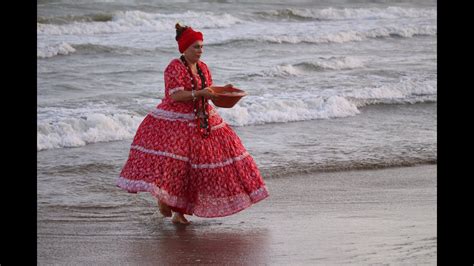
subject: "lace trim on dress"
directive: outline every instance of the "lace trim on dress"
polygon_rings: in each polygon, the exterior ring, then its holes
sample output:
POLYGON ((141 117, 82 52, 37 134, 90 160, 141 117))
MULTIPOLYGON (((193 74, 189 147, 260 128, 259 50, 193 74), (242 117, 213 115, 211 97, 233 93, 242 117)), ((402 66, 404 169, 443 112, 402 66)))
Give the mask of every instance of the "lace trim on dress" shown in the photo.
POLYGON ((194 118, 194 114, 192 113, 182 113, 170 111, 168 111, 161 109, 155 109, 149 113, 151 115, 156 118, 170 120, 193 120, 194 118))
MULTIPOLYGON (((229 165, 233 163, 241 160, 249 156, 249 153, 246 151, 239 156, 230 158, 222 162, 206 164, 191 164, 192 169, 193 168, 199 169, 206 168, 214 168, 223 167, 229 165)), ((141 146, 136 145, 132 145, 131 148, 142 152, 155 155, 168 157, 179 160, 187 162, 191 161, 188 157, 182 156, 167 152, 156 150, 147 149, 141 146)))
MULTIPOLYGON (((223 127, 227 124, 224 121, 219 124, 211 127, 211 130, 215 130, 223 127)), ((196 126, 196 123, 190 123, 187 125, 194 127, 196 126)))
POLYGON ((125 189, 131 193, 144 192, 150 192, 156 197, 163 201, 168 205, 179 207, 184 207, 189 205, 184 198, 171 195, 165 190, 159 188, 156 184, 152 183, 148 183, 142 180, 133 180, 127 179, 121 176, 117 181, 116 185, 121 188, 125 189))
POLYGON ((223 121, 224 122, 222 122, 219 124, 211 127, 211 130, 215 130, 223 127, 227 124, 223 121))
POLYGON ((147 149, 141 146, 135 145, 134 145, 130 147, 132 148, 130 149, 135 149, 142 152, 151 154, 156 155, 168 157, 175 159, 184 161, 188 162, 189 160, 189 158, 171 153, 162 151, 154 150, 147 149))
POLYGON ((268 190, 266 186, 263 186, 249 193, 242 193, 232 196, 219 198, 202 195, 199 195, 201 205, 196 206, 188 202, 185 198, 171 195, 165 190, 162 189, 153 183, 148 183, 142 180, 131 180, 120 176, 116 184, 120 188, 125 189, 131 193, 144 192, 149 192, 158 199, 170 206, 177 207, 186 210, 186 214, 195 215, 201 217, 220 217, 227 216, 240 211, 260 201, 269 196, 268 190))
POLYGON ((178 91, 184 90, 184 87, 180 86, 182 87, 177 87, 169 90, 169 95, 170 95, 178 91))
POLYGON ((207 164, 191 164, 191 167, 194 168, 200 168, 198 169, 207 168, 214 168, 223 167, 231 164, 241 160, 247 157, 250 154, 247 152, 245 152, 241 155, 236 157, 230 158, 223 162, 207 164))
MULTIPOLYGON (((150 112, 149 114, 155 118, 160 119, 162 119, 174 121, 178 120, 179 121, 183 121, 190 120, 188 121, 194 120, 194 113, 182 113, 170 111, 165 110, 157 108, 150 112)), ((216 115, 216 111, 213 108, 210 112, 210 116, 216 115)))

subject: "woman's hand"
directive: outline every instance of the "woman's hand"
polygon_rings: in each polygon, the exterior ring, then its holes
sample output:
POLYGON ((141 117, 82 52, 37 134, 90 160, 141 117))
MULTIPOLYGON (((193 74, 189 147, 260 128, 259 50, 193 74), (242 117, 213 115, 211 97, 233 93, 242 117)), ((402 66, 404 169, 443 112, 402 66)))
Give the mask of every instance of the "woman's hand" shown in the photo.
POLYGON ((211 87, 207 87, 202 90, 196 91, 195 95, 198 97, 203 97, 213 99, 217 98, 213 91, 211 87))

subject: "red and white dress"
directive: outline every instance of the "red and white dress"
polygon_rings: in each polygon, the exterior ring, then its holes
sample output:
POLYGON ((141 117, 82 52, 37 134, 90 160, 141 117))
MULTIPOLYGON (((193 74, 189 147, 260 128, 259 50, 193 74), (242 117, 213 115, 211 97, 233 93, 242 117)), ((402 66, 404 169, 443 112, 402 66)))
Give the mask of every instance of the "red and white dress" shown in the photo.
MULTIPOLYGON (((147 115, 139 126, 132 143, 128 159, 123 168, 117 181, 117 186, 132 193, 147 191, 163 202, 170 206, 172 210, 187 214, 202 217, 219 217, 226 216, 236 213, 269 196, 268 191, 255 162, 243 146, 240 139, 227 123, 221 118, 212 105, 207 105, 207 110, 209 114, 210 135, 205 139, 199 132, 194 117, 192 101, 180 102, 173 100, 170 95, 180 90, 192 91, 192 80, 186 67, 180 59, 173 59, 167 67, 164 74, 165 84, 165 97, 157 107, 147 115)), ((208 86, 212 85, 212 79, 211 74, 206 64, 200 61, 198 63, 205 77, 208 86)), ((196 74, 198 88, 201 88, 201 79, 196 74)))

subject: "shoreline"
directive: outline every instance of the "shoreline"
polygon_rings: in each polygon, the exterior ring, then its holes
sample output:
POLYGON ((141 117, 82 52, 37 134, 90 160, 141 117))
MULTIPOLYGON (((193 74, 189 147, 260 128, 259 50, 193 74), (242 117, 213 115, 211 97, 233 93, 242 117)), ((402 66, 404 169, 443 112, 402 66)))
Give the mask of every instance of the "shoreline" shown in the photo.
POLYGON ((437 166, 437 159, 432 159, 434 160, 429 160, 417 162, 401 162, 400 164, 386 165, 383 166, 378 164, 361 164, 356 166, 349 164, 350 166, 346 167, 336 166, 330 166, 320 167, 316 166, 313 168, 308 167, 301 171, 285 171, 285 168, 280 169, 276 169, 277 167, 273 166, 273 169, 271 169, 270 173, 267 173, 268 170, 262 167, 260 168, 262 175, 266 179, 283 178, 281 177, 291 175, 295 176, 304 175, 309 175, 314 174, 314 175, 327 173, 350 172, 380 170, 390 169, 397 168, 405 168, 425 166, 437 166))
MULTIPOLYGON (((409 167, 302 174, 265 180, 270 196, 266 199, 236 214, 220 218, 204 218, 188 216, 192 224, 188 226, 173 225, 169 219, 161 216, 147 193, 134 197, 134 206, 129 213, 117 215, 113 209, 101 209, 100 218, 84 218, 80 215, 64 212, 60 217, 38 218, 38 233, 37 238, 38 264, 60 263, 81 263, 104 264, 108 263, 165 264, 193 263, 198 264, 338 264, 407 263, 436 264, 437 233, 436 228, 436 187, 437 165, 422 165, 409 167)), ((119 192, 117 198, 131 196, 119 192)))

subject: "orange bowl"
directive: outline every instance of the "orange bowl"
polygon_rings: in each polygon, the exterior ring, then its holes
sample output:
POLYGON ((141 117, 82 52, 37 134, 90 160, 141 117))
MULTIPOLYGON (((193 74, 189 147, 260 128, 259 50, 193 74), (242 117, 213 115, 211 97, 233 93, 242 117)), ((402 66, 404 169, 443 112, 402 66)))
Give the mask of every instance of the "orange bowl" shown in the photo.
POLYGON ((211 100, 216 106, 226 108, 230 108, 234 106, 241 98, 247 95, 248 94, 244 91, 234 87, 228 87, 230 88, 217 86, 215 87, 211 87, 212 90, 217 97, 216 98, 211 100))

